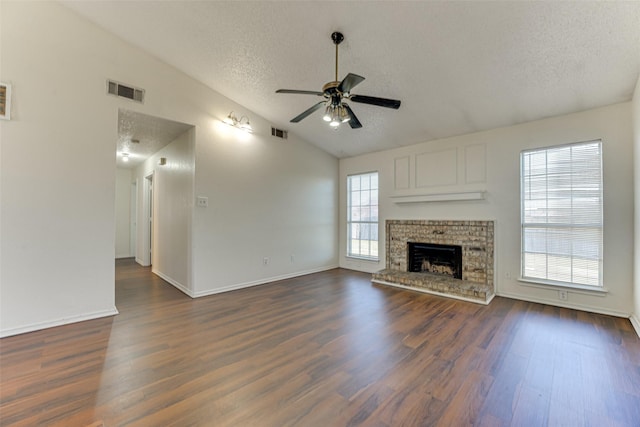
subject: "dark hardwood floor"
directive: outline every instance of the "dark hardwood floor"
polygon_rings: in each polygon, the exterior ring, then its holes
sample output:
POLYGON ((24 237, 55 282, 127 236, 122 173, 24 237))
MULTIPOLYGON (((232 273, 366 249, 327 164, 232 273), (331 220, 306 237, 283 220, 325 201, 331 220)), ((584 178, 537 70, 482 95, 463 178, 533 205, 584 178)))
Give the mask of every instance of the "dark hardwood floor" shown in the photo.
POLYGON ((117 316, 49 329, 0 340, 0 425, 5 426, 350 426, 640 426, 640 342, 628 320, 501 298, 486 306, 371 285, 370 275, 343 270, 335 270, 193 300, 130 260, 117 261, 116 278, 117 316))

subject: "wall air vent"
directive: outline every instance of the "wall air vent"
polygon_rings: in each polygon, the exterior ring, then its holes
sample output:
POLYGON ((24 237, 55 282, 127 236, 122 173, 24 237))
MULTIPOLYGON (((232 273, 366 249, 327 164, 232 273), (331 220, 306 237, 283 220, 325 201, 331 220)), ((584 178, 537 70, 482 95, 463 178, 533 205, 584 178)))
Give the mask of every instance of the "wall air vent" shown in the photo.
POLYGON ((111 80, 107 80, 107 93, 113 95, 125 98, 141 103, 143 103, 144 99, 145 90, 127 85, 111 80))
POLYGON ((271 127, 271 135, 282 139, 287 139, 288 136, 288 132, 285 130, 278 129, 273 127, 271 127))

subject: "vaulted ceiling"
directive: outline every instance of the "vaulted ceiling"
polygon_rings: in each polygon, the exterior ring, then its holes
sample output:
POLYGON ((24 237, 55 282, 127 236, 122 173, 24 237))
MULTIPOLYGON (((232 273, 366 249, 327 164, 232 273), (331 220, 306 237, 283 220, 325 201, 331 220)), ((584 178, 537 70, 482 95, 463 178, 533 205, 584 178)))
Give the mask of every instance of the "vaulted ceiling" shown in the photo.
POLYGON ((157 57, 270 121, 339 157, 345 157, 565 114, 630 100, 640 71, 640 2, 563 2, 287 1, 124 1, 62 1, 65 5, 113 33, 157 57), (337 29, 346 35, 340 47, 339 80, 350 72, 367 78, 352 93, 403 100, 399 110, 350 103, 364 127, 356 130, 344 125, 333 131, 322 119, 320 110, 296 124, 288 121, 320 100, 312 95, 274 94, 279 88, 318 90, 334 78, 334 46, 329 36, 337 29))

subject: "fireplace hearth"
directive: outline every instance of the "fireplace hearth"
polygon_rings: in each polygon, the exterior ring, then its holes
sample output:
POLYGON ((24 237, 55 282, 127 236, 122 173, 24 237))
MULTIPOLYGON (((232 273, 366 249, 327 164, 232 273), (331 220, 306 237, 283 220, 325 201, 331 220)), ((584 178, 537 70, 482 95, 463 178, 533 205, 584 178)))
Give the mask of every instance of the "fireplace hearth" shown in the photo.
POLYGON ((494 285, 494 221, 400 220, 386 220, 386 268, 373 275, 372 282, 379 284, 393 286, 485 304, 489 303, 495 294, 494 285))

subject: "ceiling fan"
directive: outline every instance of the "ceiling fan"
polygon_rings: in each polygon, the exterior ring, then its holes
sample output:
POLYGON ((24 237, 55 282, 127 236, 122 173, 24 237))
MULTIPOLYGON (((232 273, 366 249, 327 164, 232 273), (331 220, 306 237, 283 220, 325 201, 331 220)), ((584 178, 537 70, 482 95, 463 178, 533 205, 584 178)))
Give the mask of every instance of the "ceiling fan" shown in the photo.
POLYGON ((348 74, 342 81, 338 81, 338 46, 344 39, 343 33, 337 32, 333 32, 331 38, 336 47, 335 72, 335 80, 327 83, 323 86, 322 91, 316 91, 285 89, 278 89, 276 93, 304 94, 322 96, 326 99, 319 102, 289 121, 295 123, 299 122, 317 110, 323 107, 325 108, 325 113, 323 119, 328 122, 332 127, 336 128, 342 123, 348 122, 351 128, 355 129, 363 126, 345 100, 349 100, 355 102, 396 109, 400 107, 401 101, 397 100, 361 95, 355 95, 351 94, 351 90, 366 78, 352 73, 348 74))

